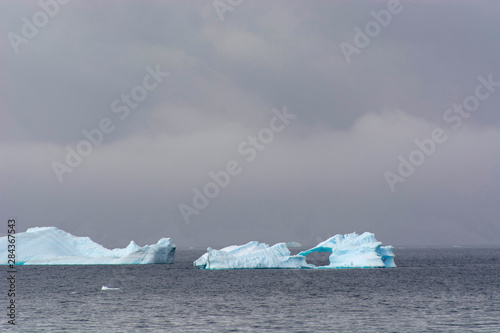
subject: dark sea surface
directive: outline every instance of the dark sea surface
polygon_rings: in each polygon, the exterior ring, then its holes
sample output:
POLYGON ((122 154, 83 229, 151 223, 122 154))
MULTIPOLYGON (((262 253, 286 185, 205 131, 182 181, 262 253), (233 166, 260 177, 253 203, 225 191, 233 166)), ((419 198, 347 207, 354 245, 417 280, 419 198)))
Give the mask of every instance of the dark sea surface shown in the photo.
POLYGON ((243 270, 203 271, 191 265, 204 251, 178 249, 175 265, 80 266, 18 266, 17 283, 17 326, 6 325, 7 284, 2 280, 2 331, 37 332, 500 332, 500 248, 406 249, 395 249, 397 269, 284 270, 243 270), (121 289, 102 291, 101 286, 116 287, 121 289))

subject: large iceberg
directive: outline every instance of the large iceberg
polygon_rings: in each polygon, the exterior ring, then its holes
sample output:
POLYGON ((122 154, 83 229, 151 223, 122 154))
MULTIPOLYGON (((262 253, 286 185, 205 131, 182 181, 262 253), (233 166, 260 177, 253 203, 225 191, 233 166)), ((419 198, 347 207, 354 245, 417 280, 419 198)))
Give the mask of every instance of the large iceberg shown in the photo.
POLYGON ((373 233, 366 232, 360 235, 353 233, 344 235, 338 234, 320 243, 314 247, 308 250, 300 252, 299 255, 306 256, 313 252, 330 252, 329 258, 330 264, 326 266, 316 267, 319 268, 389 268, 396 267, 394 260, 394 248, 391 246, 382 246, 382 243, 376 240, 373 233))
MULTIPOLYGON (((169 238, 162 238, 155 244, 141 247, 132 241, 126 248, 108 249, 94 242, 88 237, 78 237, 54 227, 30 227, 26 232, 15 234, 16 254, 16 265, 50 265, 93 264, 173 264, 176 246, 169 238)), ((0 264, 7 264, 7 236, 0 238, 0 264)))
POLYGON ((207 252, 194 262, 194 266, 212 270, 223 269, 237 269, 260 268, 312 268, 313 266, 306 263, 305 257, 300 255, 292 256, 285 242, 270 246, 267 244, 253 241, 241 246, 231 246, 218 250, 208 248, 207 252))
POLYGON ((216 250, 209 248, 206 253, 194 262, 194 266, 210 270, 223 269, 268 268, 316 268, 320 269, 337 268, 395 268, 393 246, 382 246, 382 243, 377 241, 373 233, 366 232, 361 235, 354 233, 343 235, 336 235, 308 250, 303 251, 296 255, 291 255, 286 243, 279 243, 273 246, 255 241, 239 246, 235 245, 216 250), (329 265, 317 267, 307 263, 306 256, 314 252, 330 252, 329 265))

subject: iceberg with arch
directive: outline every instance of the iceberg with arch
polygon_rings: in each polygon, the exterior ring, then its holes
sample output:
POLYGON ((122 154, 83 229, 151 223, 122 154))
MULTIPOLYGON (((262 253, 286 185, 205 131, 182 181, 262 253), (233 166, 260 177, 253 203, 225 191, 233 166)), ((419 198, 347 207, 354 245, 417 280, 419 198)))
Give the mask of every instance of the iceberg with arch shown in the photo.
MULTIPOLYGON (((156 244, 140 247, 133 241, 125 248, 108 249, 94 242, 88 237, 79 237, 54 227, 33 227, 24 232, 15 234, 16 265, 84 265, 107 264, 173 264, 176 246, 169 238, 162 238, 156 244)), ((0 238, 0 264, 7 264, 8 253, 7 248, 8 243, 7 236, 0 238)))
POLYGON ((354 233, 342 235, 338 234, 320 243, 314 247, 308 250, 300 252, 299 255, 304 256, 314 252, 330 252, 329 260, 330 264, 326 266, 315 267, 318 268, 391 268, 396 267, 394 260, 394 250, 393 246, 382 246, 382 243, 376 240, 373 233, 366 232, 360 235, 354 233))
POLYGON ((219 250, 208 248, 206 253, 194 262, 194 266, 209 270, 228 269, 250 269, 269 268, 322 269, 349 268, 389 268, 396 267, 394 260, 394 248, 390 246, 382 246, 381 242, 377 241, 373 233, 366 232, 360 235, 354 233, 342 235, 338 234, 320 243, 309 250, 303 251, 296 255, 291 255, 286 243, 279 243, 272 246, 254 241, 241 246, 235 245, 229 246, 219 250), (325 266, 315 266, 306 262, 307 256, 314 252, 328 252, 330 264, 325 266))

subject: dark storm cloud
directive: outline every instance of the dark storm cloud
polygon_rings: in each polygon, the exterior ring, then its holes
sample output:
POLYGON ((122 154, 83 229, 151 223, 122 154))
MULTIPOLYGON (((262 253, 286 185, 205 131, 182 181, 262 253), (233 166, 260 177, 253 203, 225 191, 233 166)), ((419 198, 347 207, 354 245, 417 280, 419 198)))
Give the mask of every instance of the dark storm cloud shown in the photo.
POLYGON ((499 161, 500 91, 494 91, 455 131, 443 119, 444 112, 474 93, 480 75, 500 82, 500 47, 497 42, 499 4, 495 2, 401 2, 402 9, 348 64, 339 46, 343 41, 354 45, 355 26, 363 30, 375 11, 387 10, 389 2, 245 2, 225 14, 222 22, 210 2, 71 2, 61 8, 34 37, 14 51, 8 33, 22 34, 23 16, 30 20, 41 8, 37 2, 0 3, 0 41, 1 171, 1 218, 15 215, 26 226, 54 225, 79 235, 87 235, 108 246, 125 246, 131 238, 141 243, 156 241, 159 236, 171 236, 178 245, 218 246, 255 240, 271 242, 296 240, 303 243, 315 243, 335 233, 372 231, 387 244, 499 244, 499 161), (405 158, 417 148, 413 140, 429 138, 436 127, 445 129, 447 138, 393 193, 383 177, 385 171, 397 172, 399 154, 405 158), (181 203, 192 206, 193 191, 212 181, 208 172, 223 170, 229 160, 238 160, 243 170, 186 224, 178 208, 181 203), (84 137, 82 131, 96 129, 104 117, 111 120, 115 130, 104 134, 101 143, 59 182, 52 166, 54 160, 65 165, 68 144, 73 150, 84 137), (269 125, 274 109, 285 108, 297 117, 248 163, 237 147, 269 125), (170 74, 121 120, 111 104, 142 84, 150 66, 170 74))

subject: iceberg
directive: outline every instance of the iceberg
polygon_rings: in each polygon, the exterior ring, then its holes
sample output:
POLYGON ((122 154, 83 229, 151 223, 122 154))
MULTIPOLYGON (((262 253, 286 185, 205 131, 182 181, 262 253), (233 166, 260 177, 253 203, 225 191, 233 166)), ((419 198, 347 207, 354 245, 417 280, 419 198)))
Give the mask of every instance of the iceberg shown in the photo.
POLYGON ((298 243, 300 242, 290 241, 292 242, 288 242, 286 243, 287 247, 292 248, 297 248, 302 247, 302 244, 298 243))
POLYGON ((121 288, 115 288, 104 286, 102 286, 101 290, 105 291, 108 290, 118 290, 121 288))
POLYGON ((366 232, 360 235, 354 233, 342 235, 338 234, 320 243, 314 247, 308 250, 300 252, 299 255, 306 256, 313 252, 330 252, 329 260, 330 264, 326 266, 316 267, 319 268, 391 268, 396 267, 394 260, 394 248, 391 246, 382 246, 382 243, 376 240, 373 233, 366 232))
POLYGON ((273 246, 255 241, 250 242, 244 245, 233 245, 217 250, 208 247, 207 252, 194 262, 194 266, 209 270, 228 269, 268 268, 323 269, 346 268, 389 268, 396 267, 394 260, 394 248, 390 246, 382 246, 381 242, 377 241, 373 233, 366 232, 360 235, 354 233, 342 235, 338 234, 320 243, 309 250, 303 251, 296 255, 291 255, 286 243, 279 243, 273 246), (318 267, 307 263, 306 256, 314 252, 330 252, 329 260, 330 264, 318 267))
MULTIPOLYGON (((176 246, 169 238, 162 238, 155 244, 141 247, 132 241, 126 248, 108 249, 94 242, 88 237, 78 237, 54 227, 30 227, 26 232, 15 234, 16 254, 16 265, 70 265, 119 264, 173 264, 176 246)), ((0 238, 0 264, 7 264, 7 236, 0 238)))
POLYGON ((241 246, 234 245, 218 250, 208 248, 206 253, 194 262, 194 266, 209 270, 226 269, 273 268, 312 268, 313 266, 306 263, 304 256, 292 256, 286 244, 287 243, 279 243, 273 246, 255 241, 253 241, 241 246))

